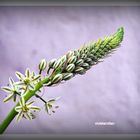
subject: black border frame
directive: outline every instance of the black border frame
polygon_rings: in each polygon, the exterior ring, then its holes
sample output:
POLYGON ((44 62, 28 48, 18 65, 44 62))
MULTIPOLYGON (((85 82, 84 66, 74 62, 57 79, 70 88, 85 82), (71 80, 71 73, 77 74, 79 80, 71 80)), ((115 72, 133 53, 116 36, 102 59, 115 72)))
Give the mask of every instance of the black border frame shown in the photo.
MULTIPOLYGON (((140 6, 140 0, 0 0, 0 7, 7 6, 140 6)), ((42 134, 6 134, 0 135, 0 140, 13 139, 13 140, 17 139, 34 139, 32 140, 41 139, 80 139, 95 139, 99 140, 108 139, 106 140, 114 139, 118 139, 131 140, 129 139, 136 140, 136 139, 140 140, 140 133, 138 134, 67 134, 63 135, 57 134, 46 134, 48 135, 42 134)))
POLYGON ((0 6, 140 6, 140 1, 138 0, 0 0, 0 6))

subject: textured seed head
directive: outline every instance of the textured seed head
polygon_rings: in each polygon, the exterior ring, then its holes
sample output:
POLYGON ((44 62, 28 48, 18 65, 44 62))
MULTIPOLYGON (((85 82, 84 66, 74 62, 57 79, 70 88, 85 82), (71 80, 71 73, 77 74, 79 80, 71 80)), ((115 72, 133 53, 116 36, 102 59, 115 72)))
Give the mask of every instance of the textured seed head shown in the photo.
POLYGON ((54 84, 58 83, 62 80, 63 76, 62 74, 59 74, 55 75, 51 82, 54 84))
POLYGON ((66 68, 67 73, 68 72, 72 72, 75 68, 75 64, 69 64, 66 68))
POLYGON ((64 73, 63 76, 63 80, 68 80, 72 78, 73 77, 73 73, 64 73))

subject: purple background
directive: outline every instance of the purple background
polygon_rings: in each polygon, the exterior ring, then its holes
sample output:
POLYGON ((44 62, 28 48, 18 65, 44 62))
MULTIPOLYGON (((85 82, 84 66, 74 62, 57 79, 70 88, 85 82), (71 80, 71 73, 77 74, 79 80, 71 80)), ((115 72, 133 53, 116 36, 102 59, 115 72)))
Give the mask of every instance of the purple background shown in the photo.
MULTIPOLYGON (((108 58, 102 63, 95 66, 82 76, 77 76, 64 84, 54 87, 47 88, 45 91, 44 98, 61 96, 61 99, 57 103, 60 107, 53 116, 48 116, 44 110, 37 114, 37 118, 31 122, 24 119, 18 124, 13 121, 5 133, 53 133, 67 134, 76 133, 136 133, 140 132, 140 58, 140 39, 139 41, 140 34, 139 30, 140 22, 140 7, 25 7, 0 7, 0 86, 7 84, 9 75, 15 78, 14 74, 16 70, 23 72, 28 67, 37 72, 38 63, 43 58, 49 60, 60 57, 68 51, 79 47, 86 42, 97 39, 116 32, 118 27, 123 26, 125 30, 124 40, 122 43, 122 47, 117 50, 113 56, 108 58), (100 121, 105 122, 111 121, 116 124, 112 126, 97 126, 93 124, 100 121)), ((14 105, 15 103, 11 102, 4 104, 3 99, 7 94, 0 90, 0 122, 3 120, 14 105)), ((35 105, 40 105, 43 109, 43 104, 37 99, 35 105)))

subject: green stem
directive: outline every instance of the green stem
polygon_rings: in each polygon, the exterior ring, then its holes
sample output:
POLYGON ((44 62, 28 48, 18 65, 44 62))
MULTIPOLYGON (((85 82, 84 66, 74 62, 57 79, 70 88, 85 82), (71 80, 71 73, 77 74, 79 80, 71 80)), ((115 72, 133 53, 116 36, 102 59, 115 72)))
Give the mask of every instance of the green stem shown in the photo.
MULTIPOLYGON (((19 106, 19 102, 18 102, 9 113, 7 116, 0 125, 0 134, 4 133, 4 132, 9 125, 15 117, 17 114, 16 110, 15 112, 15 107, 18 106, 19 106)), ((42 88, 43 84, 47 83, 49 80, 48 76, 47 78, 43 79, 43 80, 36 84, 35 89, 36 90, 30 91, 30 90, 26 92, 24 96, 25 102, 29 100, 32 96, 34 96, 37 91, 41 88, 42 88)))
POLYGON ((35 94, 36 98, 38 98, 45 103, 47 102, 42 98, 42 97, 37 94, 35 94))

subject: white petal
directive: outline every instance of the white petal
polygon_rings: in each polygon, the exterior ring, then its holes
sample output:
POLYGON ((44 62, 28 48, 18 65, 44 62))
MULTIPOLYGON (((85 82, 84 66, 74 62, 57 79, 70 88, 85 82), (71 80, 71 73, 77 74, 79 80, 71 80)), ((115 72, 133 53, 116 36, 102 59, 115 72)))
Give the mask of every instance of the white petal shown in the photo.
POLYGON ((31 115, 27 112, 25 114, 24 112, 24 116, 29 120, 33 120, 32 119, 31 115))
POLYGON ((25 76, 21 73, 17 71, 16 74, 17 78, 20 80, 24 80, 25 76))
POLYGON ((30 76, 30 69, 28 67, 25 72, 25 75, 28 79, 30 76))
POLYGON ((17 122, 19 122, 23 116, 23 112, 21 111, 17 114, 16 121, 17 122))
POLYGON ((9 82, 12 88, 13 88, 14 81, 11 76, 9 79, 9 82))
POLYGON ((29 106, 28 108, 32 110, 38 110, 39 112, 40 108, 36 106, 29 106))
POLYGON ((35 75, 35 73, 33 71, 31 77, 33 78, 35 75))
POLYGON ((35 81, 39 79, 40 77, 40 75, 36 75, 33 79, 32 81, 35 81))
POLYGON ((6 92, 11 93, 11 89, 12 88, 8 87, 4 86, 6 87, 1 87, 2 90, 6 92))
POLYGON ((17 106, 16 108, 15 106, 15 111, 19 112, 20 111, 22 110, 22 106, 17 106))
POLYGON ((6 102, 12 98, 13 96, 13 94, 11 94, 5 98, 4 101, 5 102, 6 102))
POLYGON ((25 104, 28 106, 32 105, 34 102, 35 101, 31 101, 31 102, 25 104))
POLYGON ((58 100, 62 97, 58 96, 60 97, 55 98, 55 100, 58 100))
POLYGON ((13 83, 16 85, 24 85, 24 82, 22 82, 18 81, 18 82, 13 83))
POLYGON ((45 108, 48 114, 51 115, 50 110, 48 104, 45 104, 45 108))
POLYGON ((55 103, 55 99, 51 99, 47 101, 49 104, 54 104, 55 103))

